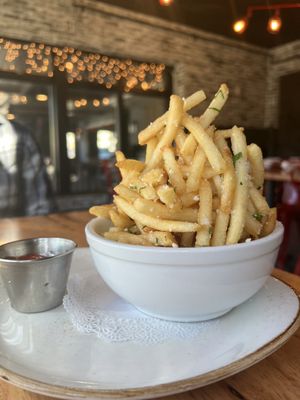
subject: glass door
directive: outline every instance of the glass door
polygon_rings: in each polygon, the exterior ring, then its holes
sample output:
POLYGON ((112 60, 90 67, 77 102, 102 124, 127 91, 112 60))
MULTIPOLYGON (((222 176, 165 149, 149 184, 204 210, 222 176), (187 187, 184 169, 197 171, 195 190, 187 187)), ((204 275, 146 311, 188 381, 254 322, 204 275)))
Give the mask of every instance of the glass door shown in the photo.
POLYGON ((0 213, 0 217, 42 214, 46 214, 55 210, 55 202, 53 194, 57 188, 57 174, 58 168, 55 149, 56 136, 52 124, 54 120, 51 108, 48 104, 53 102, 51 85, 33 80, 14 79, 0 76, 0 83, 0 213))
POLYGON ((86 89, 70 88, 67 93, 67 98, 66 103, 68 122, 68 130, 65 134, 67 158, 68 162, 70 193, 107 193, 111 194, 114 183, 117 178, 114 166, 114 152, 119 148, 120 142, 120 135, 117 124, 118 118, 118 98, 116 94, 104 92, 98 89, 86 89))

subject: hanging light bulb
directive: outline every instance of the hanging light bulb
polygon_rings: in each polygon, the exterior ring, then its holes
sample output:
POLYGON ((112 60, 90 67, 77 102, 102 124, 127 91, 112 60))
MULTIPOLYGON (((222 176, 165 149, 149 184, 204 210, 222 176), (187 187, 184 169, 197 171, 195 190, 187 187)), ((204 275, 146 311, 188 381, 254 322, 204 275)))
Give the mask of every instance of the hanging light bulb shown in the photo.
POLYGON ((276 34, 279 33, 282 25, 282 21, 280 16, 279 9, 277 9, 272 17, 270 17, 268 21, 267 28, 268 32, 272 34, 276 34))
POLYGON ((243 18, 239 19, 234 22, 232 27, 235 33, 240 34, 244 33, 248 26, 248 22, 247 18, 243 18))
POLYGON ((170 6, 173 2, 173 0, 159 0, 160 5, 163 6, 170 6))

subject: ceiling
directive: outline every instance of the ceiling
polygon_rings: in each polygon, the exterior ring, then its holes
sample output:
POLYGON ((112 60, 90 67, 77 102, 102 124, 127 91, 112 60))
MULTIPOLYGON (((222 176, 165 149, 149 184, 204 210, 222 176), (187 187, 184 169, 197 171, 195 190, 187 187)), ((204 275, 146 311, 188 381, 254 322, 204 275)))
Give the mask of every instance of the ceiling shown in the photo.
POLYGON ((175 0, 171 6, 165 7, 160 6, 158 0, 101 0, 101 2, 106 3, 142 13, 187 25, 191 27, 196 28, 215 33, 231 38, 268 48, 296 40, 300 38, 300 8, 296 9, 281 10, 281 16, 283 25, 280 33, 276 35, 269 34, 266 30, 266 25, 271 11, 255 11, 251 19, 248 28, 244 34, 240 35, 235 34, 232 30, 232 23, 235 18, 244 16, 248 5, 261 5, 281 3, 296 3, 295 1, 271 0, 175 0))

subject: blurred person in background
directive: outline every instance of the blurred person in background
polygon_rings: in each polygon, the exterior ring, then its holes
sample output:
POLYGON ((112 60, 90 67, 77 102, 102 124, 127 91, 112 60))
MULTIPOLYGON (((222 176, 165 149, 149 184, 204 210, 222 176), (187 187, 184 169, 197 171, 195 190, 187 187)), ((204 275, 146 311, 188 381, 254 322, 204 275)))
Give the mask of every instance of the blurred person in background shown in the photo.
POLYGON ((37 144, 28 130, 23 126, 15 122, 10 122, 6 117, 9 111, 10 97, 8 93, 0 91, 0 217, 5 217, 44 214, 54 211, 55 207, 52 192, 50 181, 37 144))

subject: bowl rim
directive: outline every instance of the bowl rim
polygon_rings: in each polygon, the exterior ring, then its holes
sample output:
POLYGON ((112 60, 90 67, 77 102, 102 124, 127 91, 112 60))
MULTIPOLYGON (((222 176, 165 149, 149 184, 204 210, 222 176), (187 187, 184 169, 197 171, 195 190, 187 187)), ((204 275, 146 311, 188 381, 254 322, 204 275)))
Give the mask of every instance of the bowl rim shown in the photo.
POLYGON ((42 240, 57 239, 67 241, 73 246, 69 249, 60 253, 47 258, 41 259, 30 259, 26 260, 10 259, 0 257, 0 263, 15 263, 20 263, 24 264, 35 263, 41 263, 48 262, 51 260, 64 256, 73 252, 78 246, 76 242, 71 239, 56 236, 54 237, 48 237, 45 236, 41 237, 36 237, 20 239, 11 241, 0 245, 0 251, 7 246, 15 244, 21 242, 28 242, 33 241, 33 242, 42 240))
POLYGON ((255 248, 276 240, 281 238, 283 234, 284 228, 283 224, 277 220, 275 228, 272 233, 264 237, 246 242, 234 244, 218 246, 194 247, 162 247, 135 245, 118 242, 105 238, 96 232, 94 228, 95 224, 99 221, 109 221, 105 218, 101 217, 97 217, 90 220, 85 227, 86 238, 91 237, 98 242, 98 243, 107 247, 113 248, 118 247, 121 251, 121 249, 129 251, 143 252, 151 254, 172 254, 176 253, 181 254, 187 253, 192 254, 210 254, 221 251, 228 252, 235 250, 239 250, 255 248))

